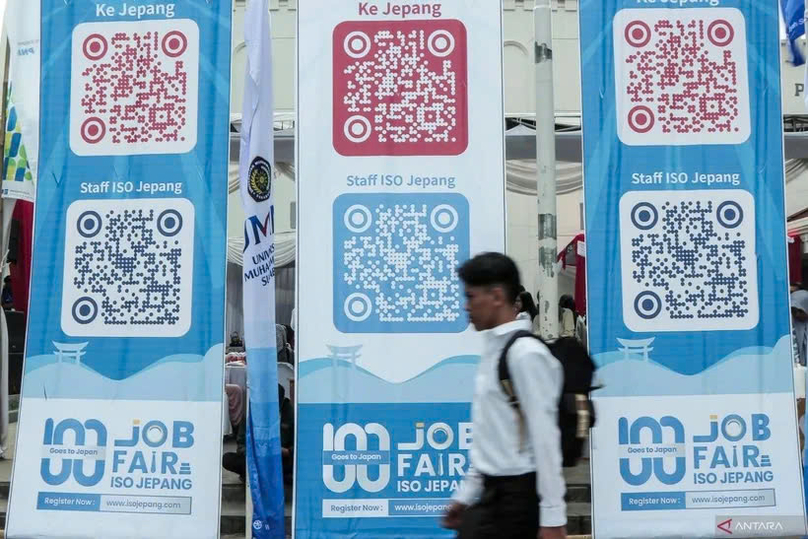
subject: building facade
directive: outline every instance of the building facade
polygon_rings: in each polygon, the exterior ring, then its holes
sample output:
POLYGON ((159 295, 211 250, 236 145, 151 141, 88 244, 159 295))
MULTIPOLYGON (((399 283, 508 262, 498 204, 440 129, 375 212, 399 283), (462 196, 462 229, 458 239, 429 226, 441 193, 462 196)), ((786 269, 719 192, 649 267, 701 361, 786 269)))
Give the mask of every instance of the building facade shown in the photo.
MULTIPOLYGON (((503 54, 505 74, 505 109, 507 118, 533 120, 536 105, 533 56, 533 0, 502 0, 504 33, 503 54)), ((580 83, 578 25, 578 0, 551 0, 553 19, 553 46, 556 124, 573 128, 580 125, 580 83)), ((272 19, 274 90, 277 127, 294 127, 296 68, 296 15, 298 0, 269 0, 272 19)), ((508 213, 508 252, 519 264, 526 289, 536 292, 537 254, 537 227, 535 195, 521 193, 509 187, 507 199, 508 213)), ((567 164, 562 167, 573 179, 558 177, 573 188, 561 189, 558 199, 558 221, 559 249, 583 229, 583 192, 579 165, 567 164)), ((247 0, 234 0, 232 104, 231 111, 237 117, 241 112, 246 51, 243 38, 244 16, 247 0)), ((786 61, 786 45, 783 41, 783 96, 784 114, 789 117, 805 114, 805 96, 804 69, 791 66, 786 61)), ((288 168, 276 183, 276 229, 280 231, 294 230, 296 214, 294 179, 288 168)), ((236 240, 241 236, 243 217, 237 192, 231 195, 228 235, 236 240)), ((800 190, 800 185, 808 183, 789 181, 789 194, 795 189, 802 197, 789 197, 789 213, 804 198, 808 207, 808 187, 800 190)), ((509 162, 507 176, 510 187, 512 175, 524 177, 531 169, 531 162, 509 162)), ((561 270, 560 285, 562 293, 572 293, 575 269, 561 270)), ((231 168, 231 179, 238 171, 231 168)), ((399 0, 412 3, 417 0, 399 0)))

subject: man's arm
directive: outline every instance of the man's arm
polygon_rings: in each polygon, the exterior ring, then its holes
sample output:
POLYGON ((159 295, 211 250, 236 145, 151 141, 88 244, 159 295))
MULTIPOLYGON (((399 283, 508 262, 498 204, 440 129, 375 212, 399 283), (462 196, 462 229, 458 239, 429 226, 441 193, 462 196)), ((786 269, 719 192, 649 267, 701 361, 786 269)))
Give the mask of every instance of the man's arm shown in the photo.
POLYGON ((537 475, 537 491, 540 498, 540 518, 542 527, 558 527, 566 525, 565 483, 562 471, 562 460, 558 422, 558 402, 562 388, 563 376, 561 364, 545 347, 539 354, 526 342, 515 344, 508 356, 510 373, 526 424, 526 433, 534 453, 537 475))
POLYGON ((442 526, 449 529, 458 530, 460 527, 467 507, 473 504, 479 499, 482 489, 482 477, 471 464, 465 477, 461 483, 458 489, 452 496, 452 504, 444 515, 442 522, 442 526))
POLYGON ((468 506, 474 504, 479 498, 482 492, 482 477, 471 464, 458 489, 452 496, 452 501, 468 506))

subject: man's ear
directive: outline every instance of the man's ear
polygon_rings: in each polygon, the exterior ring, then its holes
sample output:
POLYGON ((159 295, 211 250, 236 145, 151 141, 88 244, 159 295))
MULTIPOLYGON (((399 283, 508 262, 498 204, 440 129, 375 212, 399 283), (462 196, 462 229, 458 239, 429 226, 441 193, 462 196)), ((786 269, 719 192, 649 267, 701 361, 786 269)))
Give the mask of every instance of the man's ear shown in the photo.
POLYGON ((508 298, 508 296, 503 286, 499 285, 491 286, 491 292, 493 301, 496 306, 506 305, 511 303, 508 298))

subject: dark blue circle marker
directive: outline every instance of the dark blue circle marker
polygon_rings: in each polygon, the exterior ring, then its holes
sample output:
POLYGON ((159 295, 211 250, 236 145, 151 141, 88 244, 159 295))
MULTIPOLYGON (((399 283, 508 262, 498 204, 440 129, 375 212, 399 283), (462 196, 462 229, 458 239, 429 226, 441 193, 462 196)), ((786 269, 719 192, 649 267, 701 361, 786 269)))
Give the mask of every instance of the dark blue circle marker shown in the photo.
POLYGON ((658 213, 656 209, 652 204, 645 202, 641 202, 634 206, 631 212, 631 220, 633 225, 640 230, 648 230, 654 227, 658 221, 658 213))
POLYGON ((98 307, 96 302, 92 298, 84 296, 86 297, 79 298, 74 304, 72 308, 72 314, 75 321, 80 324, 85 325, 94 321, 98 314, 98 307))
POLYGON ((650 291, 640 292, 635 299, 634 304, 634 308, 637 315, 644 319, 648 320, 656 318, 662 310, 662 303, 659 297, 656 293, 650 291))
POLYGON ((726 228, 731 229, 737 228, 743 221, 743 210, 737 202, 731 201, 726 201, 719 205, 716 211, 716 217, 720 225, 726 228))
POLYGON ((94 211, 86 211, 79 215, 77 222, 77 229, 80 235, 86 238, 90 238, 96 235, 101 231, 102 223, 100 215, 94 211))
POLYGON ((157 219, 157 227, 159 232, 164 236, 169 237, 173 237, 181 231, 183 224, 182 216, 178 211, 171 209, 162 212, 157 219))

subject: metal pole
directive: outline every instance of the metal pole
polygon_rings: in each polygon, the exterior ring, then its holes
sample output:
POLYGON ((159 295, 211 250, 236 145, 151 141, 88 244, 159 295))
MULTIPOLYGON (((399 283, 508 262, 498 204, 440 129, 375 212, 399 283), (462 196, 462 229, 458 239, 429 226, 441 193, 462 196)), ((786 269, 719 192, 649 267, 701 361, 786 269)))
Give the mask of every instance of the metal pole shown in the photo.
POLYGON ((538 215, 538 265, 539 325, 540 335, 547 340, 558 337, 558 283, 555 268, 557 249, 556 212, 555 145, 554 95, 553 88, 552 35, 551 11, 550 0, 536 0, 534 9, 536 105, 536 148, 538 215))

